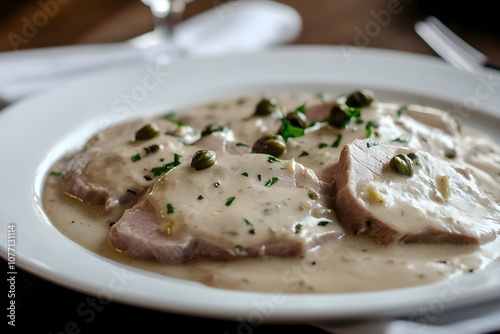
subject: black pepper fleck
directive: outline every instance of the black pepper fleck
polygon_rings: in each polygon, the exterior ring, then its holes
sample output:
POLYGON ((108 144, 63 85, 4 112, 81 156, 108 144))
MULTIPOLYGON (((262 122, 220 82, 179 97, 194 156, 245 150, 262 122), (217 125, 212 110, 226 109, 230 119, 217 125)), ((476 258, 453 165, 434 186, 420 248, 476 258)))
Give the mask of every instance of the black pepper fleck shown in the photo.
POLYGON ((197 199, 200 200, 204 199, 204 196, 203 195, 199 195, 197 199))

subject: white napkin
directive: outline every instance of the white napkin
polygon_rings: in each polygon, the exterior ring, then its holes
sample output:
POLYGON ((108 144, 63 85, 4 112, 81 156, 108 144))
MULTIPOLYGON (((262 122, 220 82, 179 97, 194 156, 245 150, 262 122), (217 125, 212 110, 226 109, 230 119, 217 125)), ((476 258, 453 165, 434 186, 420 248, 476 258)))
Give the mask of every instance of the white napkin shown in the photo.
MULTIPOLYGON (((291 42, 296 39, 302 28, 301 18, 297 11, 289 6, 269 0, 247 0, 219 4, 207 11, 185 20, 179 24, 173 37, 176 46, 183 51, 183 56, 214 54, 245 50, 256 50, 291 42)), ((145 49, 150 45, 153 34, 149 33, 122 43, 97 44, 30 49, 18 51, 0 52, 0 98, 12 103, 31 94, 57 87, 67 81, 96 70, 133 62, 144 61, 145 49)))

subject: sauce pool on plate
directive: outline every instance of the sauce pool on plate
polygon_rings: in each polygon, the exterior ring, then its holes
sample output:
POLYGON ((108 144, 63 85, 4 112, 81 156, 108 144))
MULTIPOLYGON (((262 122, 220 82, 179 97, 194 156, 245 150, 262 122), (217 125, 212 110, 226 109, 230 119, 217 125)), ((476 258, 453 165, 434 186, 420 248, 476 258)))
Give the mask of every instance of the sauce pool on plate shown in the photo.
POLYGON ((469 275, 484 268, 500 256, 500 149, 493 140, 461 127, 444 111, 426 106, 378 100, 372 91, 359 90, 334 96, 305 93, 251 94, 193 106, 147 119, 133 119, 96 133, 81 150, 69 153, 52 166, 44 187, 43 207, 54 226, 70 239, 95 253, 121 263, 165 276, 199 282, 213 287, 246 291, 296 293, 335 293, 392 289, 433 283, 458 275, 469 275))

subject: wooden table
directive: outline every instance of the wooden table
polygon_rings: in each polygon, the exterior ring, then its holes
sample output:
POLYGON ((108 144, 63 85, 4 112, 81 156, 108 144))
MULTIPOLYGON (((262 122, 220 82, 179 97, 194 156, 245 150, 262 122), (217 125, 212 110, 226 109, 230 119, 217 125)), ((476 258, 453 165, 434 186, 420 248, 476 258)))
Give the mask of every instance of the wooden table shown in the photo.
MULTIPOLYGON (((136 326, 143 332, 169 332, 176 328, 183 332, 192 332, 200 328, 216 333, 273 333, 279 331, 290 333, 323 333, 319 329, 305 324, 289 325, 267 324, 245 329, 239 321, 224 321, 163 313, 116 303, 105 305, 96 304, 93 297, 51 283, 18 269, 16 303, 16 328, 24 333, 93 333, 108 328, 114 332, 125 332, 136 326), (83 316, 76 311, 83 306, 87 313, 83 316)), ((138 0, 55 0, 37 1, 19 0, 15 1, 3 1, 0 5, 0 51, 5 51, 63 45, 122 41, 152 30, 152 20, 148 9, 138 0), (37 25, 29 32, 29 23, 37 25)), ((345 0, 317 0, 313 1, 295 0, 282 0, 297 9, 303 18, 303 31, 294 44, 322 44, 331 45, 346 44, 406 51, 433 55, 432 51, 418 36, 413 29, 415 21, 425 16, 429 9, 420 2, 410 0, 397 2, 401 11, 386 17, 389 6, 394 6, 396 0, 345 0)), ((489 27, 480 27, 480 20, 469 20, 473 25, 462 24, 451 10, 443 20, 473 45, 500 63, 500 43, 499 32, 489 27)), ((198 0, 188 5, 185 19, 217 5, 222 1, 206 1, 198 0)), ((6 263, 2 260, 2 282, 6 282, 6 263)), ((7 287, 1 292, 6 293, 7 287)))
MULTIPOLYGON (((280 0, 279 2, 292 6, 301 14, 303 21, 303 30, 295 44, 327 44, 334 45, 343 44, 400 50, 433 55, 432 51, 413 30, 414 21, 424 17, 430 12, 434 12, 475 47, 496 60, 500 61, 500 26, 491 22, 497 22, 494 16, 496 12, 488 9, 487 4, 483 5, 484 9, 480 14, 469 8, 462 10, 456 2, 448 9, 444 10, 440 7, 429 9, 431 1, 393 0, 316 0, 312 3, 304 0, 280 0), (461 13, 468 9, 467 15, 461 13)), ((0 8, 0 51, 62 45, 122 41, 150 31, 153 25, 149 9, 138 0, 47 0, 41 1, 31 0, 1 1, 0 8)), ((222 4, 225 0, 208 1, 198 0, 188 4, 184 20, 206 10, 222 4)), ((439 1, 446 4, 452 1, 439 1)))

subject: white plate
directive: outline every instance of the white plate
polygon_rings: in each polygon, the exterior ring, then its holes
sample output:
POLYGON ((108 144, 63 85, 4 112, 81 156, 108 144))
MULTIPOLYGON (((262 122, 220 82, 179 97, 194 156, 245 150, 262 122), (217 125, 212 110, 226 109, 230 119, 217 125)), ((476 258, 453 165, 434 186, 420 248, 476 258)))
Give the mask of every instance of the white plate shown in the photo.
POLYGON ((236 54, 217 57, 180 60, 167 69, 141 64, 109 70, 84 78, 52 92, 34 97, 12 106, 0 113, 0 186, 1 255, 7 259, 7 224, 16 224, 16 264, 37 275, 61 285, 86 293, 133 305, 164 311, 242 321, 298 322, 395 315, 414 317, 431 316, 444 310, 500 296, 500 260, 496 262, 485 271, 432 285, 378 292, 319 295, 286 295, 220 290, 192 282, 169 278, 123 266, 88 251, 66 238, 53 227, 40 206, 41 188, 50 165, 65 152, 81 146, 89 135, 103 126, 140 115, 150 115, 183 106, 246 92, 279 91, 306 91, 341 92, 356 88, 372 88, 380 99, 391 98, 403 99, 409 102, 424 102, 450 111, 466 125, 494 136, 499 140, 500 77, 481 77, 456 70, 435 57, 363 48, 326 47, 291 47, 253 54, 236 54), (465 110, 464 105, 480 111, 465 110))

